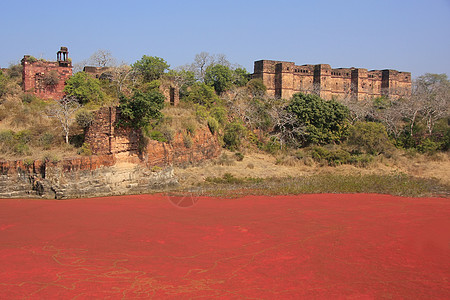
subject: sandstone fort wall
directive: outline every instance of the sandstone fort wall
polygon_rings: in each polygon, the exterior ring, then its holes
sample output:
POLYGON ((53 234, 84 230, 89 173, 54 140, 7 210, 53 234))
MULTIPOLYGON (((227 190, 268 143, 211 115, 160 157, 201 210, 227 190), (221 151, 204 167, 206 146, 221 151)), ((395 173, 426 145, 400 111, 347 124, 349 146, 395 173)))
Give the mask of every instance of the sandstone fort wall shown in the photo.
POLYGON ((363 100, 381 96, 386 96, 394 99, 409 96, 411 92, 411 73, 407 72, 401 72, 394 70, 370 70, 359 68, 342 68, 332 69, 329 64, 307 65, 303 65, 299 66, 292 62, 265 60, 261 60, 254 63, 254 71, 253 78, 257 78, 261 79, 267 88, 267 92, 269 96, 289 99, 294 94, 299 92, 308 93, 314 93, 327 100, 334 98, 351 97, 358 100, 363 100))

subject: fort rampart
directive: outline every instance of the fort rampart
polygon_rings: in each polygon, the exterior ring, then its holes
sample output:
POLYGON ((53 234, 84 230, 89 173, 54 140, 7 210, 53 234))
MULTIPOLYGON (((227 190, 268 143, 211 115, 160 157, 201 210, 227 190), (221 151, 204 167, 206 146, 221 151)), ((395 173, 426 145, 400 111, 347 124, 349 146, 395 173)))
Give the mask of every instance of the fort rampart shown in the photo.
POLYGON ((355 99, 362 100, 383 96, 396 99, 410 95, 411 91, 411 73, 407 72, 401 72, 394 70, 370 70, 359 68, 342 68, 332 69, 329 64, 307 65, 298 66, 293 62, 266 60, 261 60, 254 63, 254 69, 253 78, 257 78, 261 79, 267 88, 267 92, 269 96, 288 99, 294 94, 299 92, 310 93, 314 93, 327 100, 334 98, 347 97, 351 97, 355 99))

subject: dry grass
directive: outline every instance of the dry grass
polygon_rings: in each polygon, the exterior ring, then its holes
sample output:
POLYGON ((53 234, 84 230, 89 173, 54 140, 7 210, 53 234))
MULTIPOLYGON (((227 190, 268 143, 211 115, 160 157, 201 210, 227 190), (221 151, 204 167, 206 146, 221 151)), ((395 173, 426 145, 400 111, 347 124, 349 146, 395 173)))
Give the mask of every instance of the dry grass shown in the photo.
MULTIPOLYGON (((305 178, 313 176, 329 176, 331 175, 343 178, 352 178, 356 180, 363 180, 360 178, 372 178, 384 177, 388 178, 394 174, 403 174, 402 180, 410 182, 416 182, 405 178, 415 177, 418 180, 431 180, 430 184, 434 183, 446 186, 450 185, 450 159, 448 153, 439 154, 438 157, 429 157, 425 155, 418 155, 414 158, 410 158, 400 155, 394 159, 378 158, 367 167, 358 167, 351 165, 342 165, 334 167, 326 166, 321 166, 305 158, 300 159, 296 158, 284 158, 283 163, 280 163, 280 157, 274 157, 270 155, 258 152, 252 153, 247 153, 242 161, 233 160, 232 163, 222 163, 224 156, 229 160, 235 156, 232 152, 225 151, 217 160, 206 162, 199 166, 195 166, 187 168, 175 168, 175 174, 180 177, 179 180, 182 188, 205 182, 207 178, 221 178, 227 174, 237 178, 251 178, 270 179, 269 182, 274 178, 305 178)), ((382 179, 376 179, 380 182, 384 182, 382 179)), ((366 183, 369 185, 370 181, 366 183)))
POLYGON ((163 109, 162 112, 164 116, 164 121, 162 126, 167 126, 176 132, 184 132, 187 130, 189 130, 202 127, 202 124, 196 123, 195 113, 193 109, 189 107, 183 107, 182 105, 178 107, 168 106, 163 109))
MULTIPOLYGON (((21 98, 22 94, 12 95, 7 96, 0 107, 0 133, 7 131, 11 131, 15 134, 25 131, 27 136, 26 141, 19 141, 14 138, 8 141, 0 141, 0 159, 11 160, 18 160, 22 159, 33 160, 42 159, 46 157, 56 160, 77 155, 76 149, 71 145, 66 145, 63 140, 62 131, 57 120, 48 117, 45 112, 47 102, 36 99, 29 103, 23 103, 21 98)), ((71 134, 78 134, 82 131, 76 126, 72 127, 71 134)))

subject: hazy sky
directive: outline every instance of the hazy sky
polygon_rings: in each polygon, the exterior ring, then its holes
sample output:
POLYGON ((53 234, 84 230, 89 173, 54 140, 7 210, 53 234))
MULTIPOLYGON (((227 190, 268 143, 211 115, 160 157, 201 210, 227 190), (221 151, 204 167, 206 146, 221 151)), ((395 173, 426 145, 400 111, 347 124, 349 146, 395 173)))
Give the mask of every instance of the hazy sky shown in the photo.
POLYGON ((61 1, 41 0, 37 1, 1 0, 0 29, 0 68, 17 62, 26 54, 55 61, 60 46, 67 46, 74 63, 86 59, 99 48, 109 50, 118 60, 132 63, 146 55, 162 57, 173 67, 192 62, 195 54, 205 51, 214 54, 224 53, 231 62, 239 64, 253 73, 253 61, 263 59, 284 60, 302 64, 328 63, 333 67, 360 67, 370 69, 393 69, 412 72, 413 77, 427 73, 450 73, 450 0, 311 0, 307 1, 281 0, 268 1, 264 0, 216 1, 210 0, 110 1, 96 0, 61 1))

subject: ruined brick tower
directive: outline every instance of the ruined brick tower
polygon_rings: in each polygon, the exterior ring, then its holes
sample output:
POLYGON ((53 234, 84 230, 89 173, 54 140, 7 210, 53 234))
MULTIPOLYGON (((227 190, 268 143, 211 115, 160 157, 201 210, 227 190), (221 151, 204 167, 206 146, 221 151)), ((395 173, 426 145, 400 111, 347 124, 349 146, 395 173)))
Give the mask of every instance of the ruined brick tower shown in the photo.
POLYGON ((72 64, 68 56, 68 51, 67 47, 61 47, 60 51, 57 52, 57 61, 55 62, 42 60, 38 60, 29 55, 25 55, 21 61, 23 68, 22 76, 23 78, 23 88, 24 92, 32 93, 43 99, 61 99, 64 95, 64 91, 65 81, 72 76, 72 64))
POLYGON ((359 68, 342 68, 332 69, 329 64, 307 65, 297 66, 294 62, 290 62, 266 60, 255 61, 253 78, 260 78, 266 86, 268 95, 275 97, 288 99, 294 94, 299 92, 308 93, 314 93, 327 100, 334 98, 351 97, 358 100, 363 100, 381 96, 386 96, 394 99, 409 96, 411 92, 411 73, 392 70, 370 70, 359 68))

